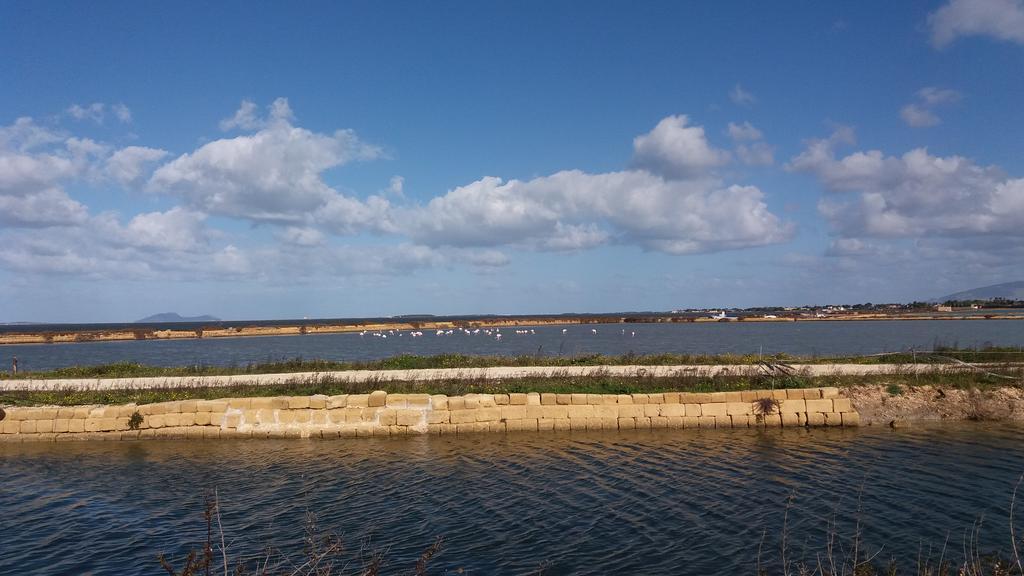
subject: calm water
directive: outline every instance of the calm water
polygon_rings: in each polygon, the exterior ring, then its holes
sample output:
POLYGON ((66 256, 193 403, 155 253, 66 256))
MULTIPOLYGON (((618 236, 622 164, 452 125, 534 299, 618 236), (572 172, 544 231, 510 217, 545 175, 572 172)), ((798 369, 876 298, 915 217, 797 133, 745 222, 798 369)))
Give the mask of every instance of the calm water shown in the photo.
POLYGON ((1008 507, 1013 484, 1024 469, 1024 428, 963 424, 937 428, 788 431, 654 431, 321 441, 164 442, 0 445, 0 573, 93 574, 160 573, 153 556, 160 550, 179 560, 190 546, 203 542, 202 495, 205 488, 219 489, 229 549, 240 555, 258 554, 269 542, 288 551, 300 550, 304 512, 315 511, 321 528, 341 533, 356 547, 362 539, 388 551, 389 567, 407 574, 421 550, 442 534, 447 544, 432 566, 432 574, 463 568, 467 574, 524 574, 547 561, 550 574, 752 574, 763 532, 765 562, 776 562, 787 496, 796 495, 788 520, 791 558, 819 554, 830 518, 847 534, 861 493, 866 544, 881 557, 913 558, 932 547, 934 560, 948 535, 947 556, 959 556, 965 531, 982 515, 982 549, 1009 550, 1008 507))
POLYGON ((482 333, 468 336, 460 332, 440 337, 429 331, 415 339, 406 332, 382 338, 354 333, 339 334, 166 341, 134 341, 44 345, 0 346, 0 366, 7 367, 12 356, 17 356, 22 370, 41 370, 68 366, 130 361, 151 365, 237 365, 299 357, 335 360, 372 360, 403 354, 431 355, 445 353, 461 353, 477 355, 506 355, 535 354, 556 355, 648 353, 784 353, 813 356, 851 355, 915 349, 926 350, 938 344, 980 347, 989 344, 1024 347, 1024 320, 955 320, 951 321, 901 321, 661 324, 620 324, 569 326, 563 335, 561 326, 533 327, 534 334, 516 334, 514 328, 503 328, 501 341, 482 333))

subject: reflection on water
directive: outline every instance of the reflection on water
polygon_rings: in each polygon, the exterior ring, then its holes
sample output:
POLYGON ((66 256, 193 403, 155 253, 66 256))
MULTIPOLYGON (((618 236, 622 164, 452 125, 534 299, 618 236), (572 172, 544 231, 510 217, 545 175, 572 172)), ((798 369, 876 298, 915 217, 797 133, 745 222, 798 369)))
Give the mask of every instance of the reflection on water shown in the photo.
POLYGON ((333 360, 371 360, 406 354, 428 355, 455 353, 478 355, 547 355, 688 353, 692 354, 755 353, 818 356, 854 355, 907 350, 930 350, 935 344, 980 347, 993 344, 1001 346, 1024 346, 1024 320, 962 320, 958 321, 863 321, 762 323, 622 324, 536 327, 531 334, 516 334, 514 327, 504 329, 500 340, 482 333, 469 335, 459 332, 442 336, 430 332, 422 337, 392 335, 385 339, 356 333, 292 336, 103 342, 67 344, 0 346, 0 362, 9 362, 10 356, 18 356, 22 370, 43 370, 76 365, 89 365, 128 361, 159 366, 204 365, 239 365, 300 357, 333 360))
POLYGON ((920 544, 958 541, 979 515, 986 517, 981 534, 984 546, 1004 549, 1008 543, 1007 513, 1011 490, 1024 465, 1022 428, 956 425, 910 429, 654 431, 599 433, 493 435, 340 441, 229 441, 0 445, 0 573, 153 573, 157 551, 180 555, 203 540, 202 501, 204 488, 218 487, 228 537, 235 552, 258 553, 266 543, 299 550, 305 510, 316 512, 320 526, 388 547, 392 568, 408 568, 437 534, 446 537, 445 551, 431 565, 437 570, 464 568, 471 574, 525 573, 547 560, 551 574, 620 573, 702 574, 752 572, 762 534, 766 533, 764 558, 776 557, 787 496, 796 495, 788 520, 792 557, 820 553, 828 520, 836 516, 841 530, 849 530, 861 491, 866 541, 872 549, 885 545, 882 554, 915 559, 920 544))

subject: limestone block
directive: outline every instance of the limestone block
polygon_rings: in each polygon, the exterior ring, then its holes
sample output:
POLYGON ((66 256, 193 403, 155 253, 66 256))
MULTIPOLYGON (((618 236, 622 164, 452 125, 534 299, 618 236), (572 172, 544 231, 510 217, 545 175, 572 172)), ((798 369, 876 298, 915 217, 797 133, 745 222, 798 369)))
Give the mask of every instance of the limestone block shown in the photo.
POLYGON ((781 415, 781 422, 783 427, 799 427, 802 425, 800 415, 796 413, 784 412, 781 415))
POLYGON ((550 431, 554 430, 555 420, 551 419, 538 419, 538 431, 550 431))
POLYGON ((524 418, 531 419, 540 419, 544 417, 545 411, 547 407, 540 405, 529 405, 529 404, 524 407, 525 411, 524 414, 524 418))
POLYGON ((185 437, 188 439, 203 439, 203 433, 204 427, 199 427, 194 426, 185 428, 185 437))
POLYGON ((559 405, 567 405, 571 404, 571 394, 564 394, 560 393, 556 395, 556 403, 559 405))
POLYGON ((449 397, 447 402, 449 410, 462 410, 467 408, 465 400, 465 397, 459 396, 455 397, 449 397))
POLYGON ((201 416, 204 423, 198 425, 205 425, 209 424, 209 413, 207 412, 198 413, 194 412, 182 413, 178 415, 178 425, 183 426, 190 426, 197 425, 197 417, 201 416))
POLYGON ((567 413, 570 419, 580 419, 594 416, 594 406, 588 405, 572 405, 567 407, 567 413))
POLYGON ((634 419, 635 421, 635 427, 638 429, 651 429, 651 418, 647 417, 638 417, 634 419))
POLYGON ((468 423, 459 423, 457 426, 457 433, 460 434, 484 432, 489 428, 486 422, 470 422, 468 423))
POLYGON ((277 417, 278 411, 273 409, 265 408, 260 409, 256 410, 257 415, 257 419, 261 424, 265 424, 277 422, 277 417))
POLYGON ((588 404, 587 398, 587 394, 571 394, 571 405, 584 405, 588 404))
POLYGON ((684 428, 683 417, 681 416, 668 416, 667 419, 668 425, 667 427, 671 429, 680 429, 684 428))
POLYGON ((297 411, 287 410, 280 410, 276 411, 277 423, 284 425, 288 425, 295 422, 296 414, 297 411))
POLYGON ((726 392, 715 392, 710 394, 710 398, 709 402, 720 403, 727 402, 727 397, 726 392))
POLYGON ((393 425, 388 427, 390 436, 404 436, 409 435, 409 429, 407 426, 399 425, 393 425))
POLYGON ((750 415, 730 415, 731 421, 731 426, 734 428, 744 428, 757 425, 755 417, 750 415))
POLYGON ((499 407, 492 407, 490 408, 483 408, 476 410, 476 421, 481 422, 497 421, 501 420, 501 415, 499 407))
POLYGON ((389 437, 391 433, 391 427, 383 425, 373 425, 371 428, 371 435, 375 437, 389 437))
POLYGON ((713 403, 702 404, 701 406, 702 416, 706 417, 709 416, 727 416, 728 414, 727 408, 728 404, 724 402, 711 402, 713 403))
POLYGON ((312 418, 312 410, 308 409, 301 409, 297 410, 293 410, 294 418, 293 422, 299 424, 306 424, 311 422, 312 418))
POLYGON ((497 406, 495 398, 493 394, 478 394, 477 397, 480 403, 480 407, 484 408, 497 406))
POLYGON ((168 413, 163 415, 164 417, 164 427, 176 427, 180 426, 181 417, 181 413, 168 413))
POLYGON ((662 394, 665 404, 679 404, 680 400, 680 393, 676 392, 667 392, 662 394))
MULTIPOLYGON (((196 412, 225 412, 228 406, 227 402, 223 400, 201 400, 196 402, 196 412)), ((307 408, 308 406, 308 397, 291 397, 294 398, 301 398, 305 399, 307 408)), ((289 399, 289 406, 291 402, 289 399)))
POLYGON ((104 418, 99 420, 99 426, 98 431, 104 432, 117 431, 127 429, 127 421, 122 421, 116 418, 104 418))
POLYGON ((400 394, 392 393, 387 395, 386 400, 385 406, 395 408, 404 408, 408 406, 407 398, 405 394, 400 394))
POLYGON ((817 388, 808 388, 803 390, 804 398, 807 399, 822 399, 822 394, 821 389, 817 388))
POLYGON ((681 417, 686 415, 686 409, 685 405, 673 403, 671 404, 665 404, 660 407, 659 415, 662 416, 671 418, 676 417, 681 417))
POLYGON ((657 428, 659 429, 668 427, 668 418, 660 416, 654 416, 650 418, 652 428, 657 428))
POLYGON ((647 394, 632 394, 632 404, 647 404, 647 394))
POLYGON ((527 393, 527 405, 536 406, 541 406, 540 394, 535 392, 527 393))
POLYGON ((426 407, 431 405, 431 395, 423 393, 406 394, 407 401, 410 407, 426 407))
POLYGON ((827 426, 842 426, 842 422, 843 424, 841 413, 837 412, 824 413, 826 427, 827 426))
POLYGON ((585 419, 585 421, 587 430, 602 430, 603 423, 601 418, 595 417, 589 417, 585 419))
POLYGON ((222 433, 221 429, 216 427, 205 427, 200 429, 202 432, 202 437, 205 439, 219 439, 222 433))
POLYGON ((58 409, 57 416, 56 418, 63 419, 71 419, 75 417, 75 407, 63 407, 58 409))
POLYGON ((645 417, 645 405, 627 404, 629 405, 617 405, 619 417, 630 418, 645 417))
POLYGON ((494 396, 495 404, 499 406, 506 406, 510 404, 510 394, 496 394, 494 396))
POLYGON ((698 428, 716 428, 716 416, 699 416, 698 419, 698 428))
POLYGON ((826 399, 831 398, 835 398, 839 397, 839 389, 836 387, 824 387, 820 389, 821 391, 821 397, 826 399))
POLYGON ((616 405, 595 405, 593 408, 593 413, 595 417, 617 419, 619 415, 619 407, 616 405))
POLYGON ((566 418, 564 419, 558 419, 554 420, 554 430, 559 431, 565 431, 571 429, 571 423, 570 419, 566 418))
POLYGON ((152 429, 144 429, 139 431, 139 439, 152 439, 156 437, 156 430, 152 429))
POLYGON ((288 409, 293 410, 304 409, 308 409, 310 405, 310 400, 308 396, 289 396, 288 399, 288 409))
POLYGON ((526 394, 524 393, 509 393, 509 405, 526 405, 527 401, 526 394))
POLYGON ((787 399, 779 401, 779 408, 781 412, 791 412, 793 413, 806 412, 807 410, 806 400, 802 399, 787 399))
POLYGON ((579 430, 587 430, 587 417, 580 417, 578 418, 570 418, 569 420, 570 430, 576 431, 579 430))
MULTIPOLYGON (((105 407, 101 406, 90 408, 88 415, 88 418, 95 419, 99 419, 104 417, 105 407)), ((25 420, 31 419, 35 421, 36 417, 37 411, 33 410, 31 411, 25 411, 20 414, 20 419, 25 420)))
POLYGON ((647 395, 648 400, 646 401, 650 404, 664 404, 664 395, 661 393, 653 393, 647 395))
MULTIPOLYGON (((368 407, 369 403, 370 395, 368 394, 349 394, 347 400, 346 407, 368 407)), ((386 393, 385 396, 386 399, 386 393)))
POLYGON ((787 395, 787 399, 793 399, 798 400, 805 399, 804 390, 802 389, 787 389, 785 391, 787 395))
POLYGON ((617 400, 617 404, 633 404, 633 399, 631 395, 627 394, 621 394, 616 396, 617 400))
POLYGON ((87 418, 90 410, 88 407, 79 406, 75 408, 75 414, 74 418, 83 420, 87 418))
POLYGON ((819 427, 825 425, 825 418, 823 413, 813 412, 808 412, 806 415, 806 425, 814 427, 819 427))
POLYGON ((557 405, 557 395, 553 393, 541 393, 541 405, 557 405))
POLYGON ((309 397, 309 407, 313 409, 322 409, 327 408, 328 396, 322 394, 318 394, 309 397))
POLYGON ((209 412, 210 418, 210 424, 214 426, 221 426, 225 420, 226 414, 225 412, 209 412))
POLYGON ((15 434, 20 433, 21 420, 9 420, 5 419, 4 421, 0 421, 0 433, 5 434, 15 434))
POLYGON ((236 428, 240 425, 241 419, 241 415, 237 414, 229 414, 231 415, 226 415, 222 426, 226 428, 236 428))
POLYGON ((392 408, 386 408, 377 412, 378 421, 379 425, 384 426, 397 425, 397 410, 392 408))
MULTIPOLYGON (((37 415, 35 419, 40 420, 52 420, 57 418, 58 412, 58 408, 54 407, 43 407, 37 409, 37 415)), ((134 405, 130 405, 133 411, 134 409, 134 405)))
POLYGON ((180 408, 181 412, 191 412, 193 413, 197 411, 197 400, 184 400, 180 402, 180 408))
POLYGON ((833 401, 830 399, 818 399, 816 400, 807 400, 806 403, 808 413, 817 412, 824 413, 833 412, 833 401))
POLYGON ((506 421, 506 426, 508 431, 523 431, 536 432, 538 429, 538 420, 534 419, 523 419, 521 420, 506 421), (513 428, 513 423, 515 423, 513 428))
POLYGON ((450 423, 450 412, 447 410, 431 410, 426 412, 427 424, 446 424, 450 423))
POLYGON ((747 415, 752 414, 752 404, 749 402, 729 402, 726 406, 727 414, 731 416, 736 415, 747 415))
POLYGON ((842 420, 842 425, 845 427, 855 427, 860 425, 860 417, 858 413, 854 412, 844 412, 841 414, 842 420))
POLYGON ((254 410, 271 410, 275 409, 275 399, 271 397, 258 397, 250 399, 250 407, 254 410))
POLYGON ((550 419, 561 419, 568 418, 568 407, 563 405, 555 405, 553 406, 542 406, 540 410, 541 418, 550 419))
POLYGON ((53 420, 36 420, 35 423, 35 429, 36 433, 54 433, 54 427, 53 420))
POLYGON ((473 423, 477 421, 476 416, 476 410, 452 410, 450 413, 450 422, 453 424, 458 424, 473 423))
POLYGON ((512 406, 505 406, 500 408, 500 418, 508 420, 526 418, 526 405, 514 405, 512 406))
POLYGON ((340 437, 345 438, 352 438, 357 437, 358 433, 358 426, 353 424, 348 424, 339 428, 339 433, 340 437))
MULTIPOLYGON (((386 405, 387 392, 379 390, 370 393, 367 397, 367 407, 381 407, 386 405)), ((350 402, 352 397, 350 395, 350 402)))
POLYGON ((427 434, 435 435, 439 435, 442 433, 442 429, 441 424, 428 424, 427 429, 427 434))
POLYGON ((430 404, 433 410, 449 410, 449 398, 445 395, 431 395, 430 398, 430 404))
POLYGON ((603 396, 599 394, 587 394, 587 404, 595 405, 599 405, 604 404, 603 396))
POLYGON ((345 419, 346 423, 352 423, 357 424, 364 421, 364 414, 367 419, 371 419, 374 417, 374 413, 373 409, 359 407, 349 406, 344 409, 345 413, 345 419))
POLYGON ((839 398, 837 397, 832 400, 833 402, 833 410, 836 412, 853 412, 852 401, 848 398, 839 398))
POLYGON ((786 400, 788 396, 785 389, 778 390, 770 390, 771 394, 770 397, 779 401, 786 400))
POLYGON ((413 409, 398 409, 396 416, 396 421, 398 426, 415 426, 420 424, 424 419, 424 411, 413 409))
POLYGON ((243 411, 252 409, 251 398, 231 398, 227 400, 229 409, 234 410, 241 410, 243 411))
POLYGON ((333 395, 328 398, 328 403, 327 407, 331 409, 339 408, 343 408, 347 406, 348 396, 346 393, 341 395, 333 395))
POLYGON ((463 398, 465 409, 474 410, 480 408, 482 405, 479 398, 477 394, 466 394, 463 398))
POLYGON ((605 405, 616 405, 618 402, 618 396, 611 394, 605 394, 601 395, 602 401, 601 403, 605 405))
POLYGON ((648 417, 655 417, 660 415, 660 409, 663 404, 650 403, 645 405, 644 406, 644 412, 643 416, 648 417))
POLYGON ((699 417, 693 416, 686 416, 682 418, 683 427, 688 429, 697 428, 699 427, 699 417))
POLYGON ((690 417, 698 417, 703 415, 702 404, 696 403, 688 403, 684 404, 685 408, 685 416, 690 417))
POLYGON ((487 423, 487 431, 493 433, 503 433, 507 432, 506 423, 499 421, 493 421, 487 423))

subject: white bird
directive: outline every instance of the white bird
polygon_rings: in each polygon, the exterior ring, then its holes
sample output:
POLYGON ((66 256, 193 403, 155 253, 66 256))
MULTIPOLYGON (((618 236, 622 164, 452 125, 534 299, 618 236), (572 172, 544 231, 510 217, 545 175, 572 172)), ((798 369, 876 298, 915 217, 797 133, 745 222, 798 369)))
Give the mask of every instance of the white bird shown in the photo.
POLYGON ((597 334, 597 330, 595 329, 593 329, 591 330, 592 334, 597 334))
POLYGON ((567 329, 563 328, 561 332, 563 333, 561 334, 565 334, 567 333, 567 329))

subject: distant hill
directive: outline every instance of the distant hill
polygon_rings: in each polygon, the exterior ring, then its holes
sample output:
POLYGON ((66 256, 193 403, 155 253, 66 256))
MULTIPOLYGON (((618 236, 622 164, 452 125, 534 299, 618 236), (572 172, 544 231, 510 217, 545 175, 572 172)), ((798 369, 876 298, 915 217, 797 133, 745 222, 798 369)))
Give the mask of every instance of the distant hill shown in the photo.
POLYGON ((935 300, 937 302, 944 302, 952 300, 966 301, 975 300, 988 300, 999 298, 1014 300, 1024 300, 1024 281, 1017 281, 976 288, 959 292, 942 297, 935 300))
POLYGON ((184 317, 174 312, 167 312, 152 315, 136 321, 135 323, 157 323, 180 322, 214 322, 221 320, 216 317, 208 315, 204 315, 188 317, 184 317))

